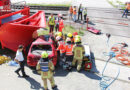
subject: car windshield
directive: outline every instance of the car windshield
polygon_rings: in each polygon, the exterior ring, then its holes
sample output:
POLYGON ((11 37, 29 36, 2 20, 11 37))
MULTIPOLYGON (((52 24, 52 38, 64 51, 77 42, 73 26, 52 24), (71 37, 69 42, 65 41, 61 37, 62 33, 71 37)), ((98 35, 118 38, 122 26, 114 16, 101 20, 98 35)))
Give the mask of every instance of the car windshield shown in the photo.
POLYGON ((35 55, 42 55, 40 54, 44 51, 48 51, 47 52, 49 55, 52 54, 52 49, 51 45, 34 45, 31 50, 31 53, 35 55))

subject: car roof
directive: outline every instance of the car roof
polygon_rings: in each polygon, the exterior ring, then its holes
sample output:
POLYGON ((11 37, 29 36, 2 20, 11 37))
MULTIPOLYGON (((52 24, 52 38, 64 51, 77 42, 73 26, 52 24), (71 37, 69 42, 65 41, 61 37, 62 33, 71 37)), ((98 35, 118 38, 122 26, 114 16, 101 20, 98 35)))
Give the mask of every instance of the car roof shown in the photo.
POLYGON ((52 40, 50 39, 47 41, 43 40, 45 39, 39 38, 37 39, 31 44, 36 45, 40 44, 51 45, 52 44, 52 40))

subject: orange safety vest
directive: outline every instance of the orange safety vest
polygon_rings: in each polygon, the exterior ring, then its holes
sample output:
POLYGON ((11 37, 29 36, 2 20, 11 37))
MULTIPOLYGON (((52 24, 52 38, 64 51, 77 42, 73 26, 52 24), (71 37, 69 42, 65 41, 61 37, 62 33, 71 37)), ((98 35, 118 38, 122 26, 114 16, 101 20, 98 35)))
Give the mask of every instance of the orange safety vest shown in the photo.
POLYGON ((73 13, 75 16, 76 14, 76 8, 74 8, 73 13))
POLYGON ((65 53, 65 42, 64 41, 60 41, 59 44, 59 45, 57 49, 58 50, 60 50, 60 53, 65 53))
POLYGON ((66 55, 71 56, 69 55, 73 55, 72 48, 73 50, 73 45, 71 44, 72 45, 67 45, 65 46, 66 54, 66 55))
POLYGON ((129 2, 126 6, 127 9, 130 10, 130 4, 129 2))
POLYGON ((73 14, 73 8, 71 6, 69 10, 71 14, 72 12, 73 14))
POLYGON ((59 32, 62 32, 62 30, 64 27, 63 19, 62 18, 59 22, 59 32))

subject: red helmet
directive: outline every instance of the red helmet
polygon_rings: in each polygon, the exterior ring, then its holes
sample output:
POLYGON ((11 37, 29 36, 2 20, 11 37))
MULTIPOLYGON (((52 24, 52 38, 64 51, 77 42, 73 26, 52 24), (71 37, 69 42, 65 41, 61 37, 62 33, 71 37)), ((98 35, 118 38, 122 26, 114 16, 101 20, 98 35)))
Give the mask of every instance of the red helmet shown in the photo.
POLYGON ((78 35, 78 33, 76 32, 74 32, 73 35, 74 36, 78 35))

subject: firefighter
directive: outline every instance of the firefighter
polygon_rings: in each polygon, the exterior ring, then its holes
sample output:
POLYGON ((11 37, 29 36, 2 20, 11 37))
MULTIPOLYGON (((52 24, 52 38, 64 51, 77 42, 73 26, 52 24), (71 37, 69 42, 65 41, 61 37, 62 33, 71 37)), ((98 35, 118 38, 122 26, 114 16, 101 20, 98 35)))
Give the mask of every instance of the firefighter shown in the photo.
POLYGON ((59 31, 59 21, 61 20, 62 14, 58 14, 58 15, 55 21, 56 22, 55 29, 56 32, 59 31))
POLYGON ((48 19, 48 25, 50 29, 50 31, 48 32, 53 33, 54 28, 55 24, 55 19, 52 13, 51 15, 48 19))
POLYGON ((70 32, 69 34, 68 32, 67 37, 71 39, 71 43, 74 44, 74 38, 72 34, 70 32))
POLYGON ((57 35, 58 36, 62 37, 62 35, 63 37, 62 32, 58 32, 57 35))
POLYGON ((41 71, 41 75, 44 85, 44 89, 47 90, 48 90, 47 83, 47 79, 50 81, 52 89, 54 90, 54 89, 58 87, 55 85, 54 76, 53 78, 54 70, 54 66, 52 62, 51 61, 50 59, 49 61, 48 54, 45 50, 43 53, 42 51, 41 58, 38 63, 36 68, 37 68, 38 71, 41 71))
POLYGON ((78 73, 79 72, 81 68, 82 63, 85 52, 84 46, 82 45, 81 44, 81 40, 78 38, 76 38, 75 42, 75 46, 73 48, 74 59, 72 63, 72 66, 75 66, 76 62, 78 63, 77 68, 78 73))
POLYGON ((62 66, 64 60, 65 54, 65 43, 63 39, 61 38, 63 37, 57 36, 56 38, 58 42, 58 46, 57 50, 60 51, 60 59, 59 64, 62 66))
POLYGON ((81 41, 81 38, 78 34, 77 36, 76 34, 75 39, 80 39, 81 41))
POLYGON ((65 58, 66 56, 65 67, 66 69, 71 70, 72 68, 73 55, 72 51, 73 47, 73 45, 70 38, 68 38, 66 39, 65 52, 65 58))

